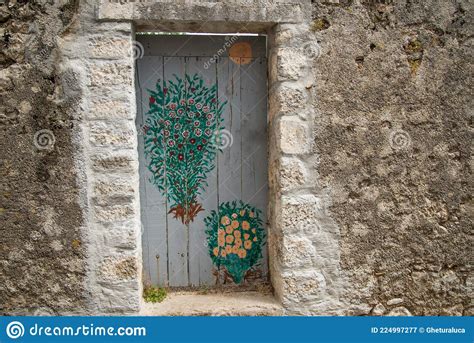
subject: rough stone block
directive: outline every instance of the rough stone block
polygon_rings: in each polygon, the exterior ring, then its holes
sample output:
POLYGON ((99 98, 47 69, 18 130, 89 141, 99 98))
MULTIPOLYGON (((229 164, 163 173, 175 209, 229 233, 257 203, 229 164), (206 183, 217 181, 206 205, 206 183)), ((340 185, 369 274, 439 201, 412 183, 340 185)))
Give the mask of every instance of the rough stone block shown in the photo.
POLYGON ((306 23, 294 24, 296 23, 280 23, 276 28, 274 36, 274 43, 273 45, 281 47, 289 47, 308 42, 311 34, 310 26, 306 23))
POLYGON ((130 37, 110 36, 94 36, 89 39, 88 44, 90 51, 91 57, 95 58, 108 59, 129 59, 132 55, 132 42, 130 37))
POLYGON ((127 20, 135 19, 162 20, 177 22, 182 21, 201 21, 204 23, 208 22, 211 17, 213 22, 220 22, 229 21, 229 17, 235 22, 267 23, 276 22, 284 22, 288 23, 301 22, 310 19, 311 9, 309 1, 293 1, 289 0, 283 1, 254 0, 250 1, 246 0, 242 0, 237 3, 233 1, 192 1, 180 2, 167 0, 149 1, 117 1, 101 0, 99 6, 98 15, 98 19, 127 20))
POLYGON ((132 224, 127 225, 121 225, 103 228, 102 232, 103 244, 108 247, 126 250, 135 250, 137 247, 137 243, 139 240, 140 228, 136 227, 132 224))
POLYGON ((291 80, 296 81, 303 77, 305 73, 305 69, 309 67, 308 59, 303 52, 293 48, 280 48, 274 51, 270 59, 272 61, 270 73, 270 80, 285 81, 291 80))
POLYGON ((135 315, 139 312, 141 293, 138 287, 130 287, 130 282, 128 282, 122 287, 113 287, 111 288, 101 287, 101 291, 96 294, 99 307, 101 313, 110 314, 128 314, 135 315))
POLYGON ((124 197, 135 196, 136 182, 128 178, 127 179, 123 178, 112 179, 108 178, 110 179, 96 180, 93 187, 95 197, 96 196, 113 198, 120 197, 124 197))
POLYGON ((134 123, 132 121, 104 122, 98 121, 90 123, 90 133, 89 138, 92 145, 99 146, 115 146, 125 148, 134 148, 136 144, 136 135, 134 123))
POLYGON ((138 262, 136 256, 118 255, 108 256, 103 259, 99 266, 97 273, 100 280, 113 282, 116 281, 123 281, 136 280, 138 276, 138 262))
POLYGON ((137 156, 135 156, 135 152, 123 153, 118 153, 105 152, 101 153, 97 153, 91 157, 92 163, 92 170, 99 172, 132 172, 136 170, 137 160, 137 156))
POLYGON ((388 314, 388 316, 412 316, 411 312, 407 309, 404 307, 394 307, 388 314))
POLYGON ((91 104, 89 111, 87 111, 87 118, 95 120, 96 119, 112 120, 121 119, 134 119, 136 111, 129 100, 125 98, 121 99, 115 99, 93 98, 91 104))
POLYGON ((112 206, 95 206, 94 208, 95 220, 98 222, 104 222, 102 223, 111 222, 110 223, 124 221, 134 217, 136 211, 132 205, 114 205, 112 206))
POLYGON ((294 268, 309 267, 312 265, 312 261, 315 257, 315 250, 311 242, 307 239, 303 237, 295 236, 281 236, 278 240, 278 248, 277 257, 279 261, 281 267, 286 268, 294 268))
POLYGON ((288 234, 302 232, 308 233, 313 231, 316 232, 318 225, 318 219, 323 213, 323 208, 321 199, 311 194, 306 195, 292 196, 286 196, 282 197, 279 226, 281 224, 281 230, 285 235, 288 234))
POLYGON ((95 181, 93 187, 93 198, 96 204, 101 205, 109 205, 129 203, 133 201, 136 196, 138 188, 138 182, 137 182, 130 178, 126 179, 108 179, 104 179, 95 181))
POLYGON ((305 302, 310 302, 320 298, 325 291, 326 287, 326 282, 323 274, 314 270, 308 270, 304 271, 293 271, 289 273, 286 273, 281 276, 281 281, 282 289, 277 291, 278 295, 279 295, 284 306, 290 304, 305 302))
POLYGON ((386 308, 383 306, 384 305, 379 303, 373 308, 371 314, 374 316, 381 316, 385 314, 386 308))
POLYGON ((278 124, 278 135, 279 145, 282 152, 286 154, 305 154, 310 152, 311 146, 310 130, 307 126, 307 124, 299 120, 292 118, 281 118, 278 124))
POLYGON ((308 171, 303 162, 299 160, 294 158, 290 158, 282 157, 280 161, 279 168, 279 179, 282 191, 288 191, 299 188, 307 182, 308 178, 308 171))
POLYGON ((101 63, 94 64, 90 66, 90 83, 91 87, 94 87, 104 89, 115 86, 128 87, 133 87, 133 82, 132 67, 131 63, 109 62, 101 63))
POLYGON ((303 87, 287 86, 279 83, 270 89, 269 96, 269 107, 271 114, 268 116, 273 117, 278 113, 283 115, 288 114, 298 114, 305 110, 308 105, 308 94, 303 87))
POLYGON ((401 298, 394 298, 392 299, 391 299, 387 301, 387 305, 390 306, 397 305, 403 303, 403 299, 401 298))

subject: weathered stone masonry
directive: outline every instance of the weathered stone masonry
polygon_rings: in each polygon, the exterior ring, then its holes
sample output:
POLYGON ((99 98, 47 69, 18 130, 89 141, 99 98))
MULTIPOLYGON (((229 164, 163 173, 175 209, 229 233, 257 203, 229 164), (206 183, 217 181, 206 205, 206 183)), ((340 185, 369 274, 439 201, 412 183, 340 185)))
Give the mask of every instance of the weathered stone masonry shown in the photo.
POLYGON ((338 314, 371 315, 393 314, 448 315, 472 315, 472 222, 468 213, 471 206, 469 112, 472 107, 470 77, 472 54, 472 5, 467 1, 425 2, 303 1, 200 1, 180 3, 161 0, 141 4, 87 1, 44 2, 7 1, 0 4, 1 41, 0 108, 2 151, 0 263, 0 313, 5 314, 137 314, 141 306, 141 245, 135 117, 134 63, 132 53, 135 29, 232 32, 239 31, 266 32, 269 38, 269 97, 270 167, 269 242, 271 275, 276 297, 281 301, 287 314, 325 315, 338 314), (33 143, 35 131, 49 128, 57 139, 52 150, 38 150, 33 143))

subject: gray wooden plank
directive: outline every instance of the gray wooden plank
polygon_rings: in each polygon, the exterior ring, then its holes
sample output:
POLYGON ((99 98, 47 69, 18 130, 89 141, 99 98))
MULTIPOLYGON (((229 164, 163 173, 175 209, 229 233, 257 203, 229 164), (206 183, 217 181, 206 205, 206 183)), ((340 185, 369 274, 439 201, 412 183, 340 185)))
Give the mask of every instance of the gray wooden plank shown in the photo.
POLYGON ((158 79, 162 79, 163 69, 163 58, 150 56, 137 61, 137 83, 139 90, 137 93, 137 104, 139 109, 137 117, 137 128, 140 136, 138 142, 139 158, 141 213, 143 232, 143 249, 144 265, 146 269, 145 276, 152 285, 167 285, 168 276, 167 269, 166 215, 167 210, 165 198, 154 185, 150 181, 152 175, 148 168, 149 161, 145 158, 144 152, 143 129, 146 119, 146 113, 149 109, 149 95, 146 89, 154 89, 158 79))
POLYGON ((241 120, 240 116, 241 108, 240 79, 239 65, 233 62, 228 58, 221 58, 218 63, 217 70, 218 76, 219 102, 227 101, 223 114, 224 119, 223 126, 226 128, 220 133, 221 137, 221 146, 222 152, 219 156, 218 163, 218 180, 219 203, 241 199, 242 195, 242 168, 241 133, 241 120))
MULTIPOLYGON (((201 211, 189 225, 190 231, 190 285, 194 286, 203 285, 211 285, 215 282, 212 273, 212 261, 209 255, 207 244, 207 237, 205 233, 205 229, 204 218, 207 217, 212 210, 217 210, 217 169, 215 166, 214 170, 207 175, 207 186, 198 199, 205 211, 201 211)), ((216 68, 204 68, 204 64, 207 62, 207 58, 189 57, 186 60, 186 73, 192 78, 196 73, 202 77, 206 86, 211 87, 216 84, 216 68)))
MULTIPOLYGON (((168 224, 169 265, 169 286, 185 286, 189 285, 188 268, 188 227, 179 220, 174 218, 172 214, 168 214, 167 220, 168 224)), ((169 84, 169 80, 176 81, 176 76, 185 81, 185 57, 166 57, 164 60, 164 80, 169 84)), ((168 201, 168 213, 171 205, 168 201)))
POLYGON ((219 154, 218 161, 218 203, 221 205, 226 202, 237 201, 241 199, 242 193, 242 169, 241 164, 242 160, 241 141, 241 121, 240 114, 241 110, 240 77, 239 64, 234 63, 230 58, 219 58, 217 68, 219 103, 227 102, 223 112, 223 125, 225 128, 220 134, 220 147, 223 152, 219 154))
MULTIPOLYGON (((267 220, 266 214, 268 190, 268 179, 267 172, 268 168, 267 141, 267 101, 266 58, 258 58, 253 60, 248 64, 242 64, 240 67, 241 79, 241 92, 242 102, 241 106, 242 122, 242 153, 243 157, 242 170, 243 185, 242 194, 242 201, 251 204, 262 211, 262 218, 265 224, 267 220)), ((263 256, 261 263, 262 276, 266 277, 268 270, 268 257, 267 248, 265 244, 262 252, 263 256)))

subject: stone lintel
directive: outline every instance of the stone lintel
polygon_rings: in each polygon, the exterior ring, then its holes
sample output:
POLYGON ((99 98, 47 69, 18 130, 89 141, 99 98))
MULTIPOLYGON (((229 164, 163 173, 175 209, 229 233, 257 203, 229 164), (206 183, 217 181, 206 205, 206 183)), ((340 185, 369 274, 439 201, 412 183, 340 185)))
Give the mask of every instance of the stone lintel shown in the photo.
POLYGON ((297 23, 308 21, 311 10, 311 2, 307 0, 245 0, 220 2, 206 1, 197 1, 193 3, 168 0, 101 0, 97 14, 99 20, 129 20, 143 22, 149 21, 170 22, 199 22, 199 27, 211 20, 215 23, 221 22, 226 24, 227 29, 230 22, 259 24, 268 23, 297 23))

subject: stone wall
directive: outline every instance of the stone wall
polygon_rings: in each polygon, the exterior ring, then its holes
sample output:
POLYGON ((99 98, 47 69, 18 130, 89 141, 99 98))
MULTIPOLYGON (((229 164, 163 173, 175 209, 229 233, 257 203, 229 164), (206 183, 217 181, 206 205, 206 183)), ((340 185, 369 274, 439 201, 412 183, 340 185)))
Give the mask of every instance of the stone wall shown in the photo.
POLYGON ((0 314, 28 314, 82 313, 87 307, 87 291, 84 285, 86 271, 83 237, 84 212, 81 208, 80 168, 76 161, 81 152, 81 146, 76 144, 73 133, 77 124, 77 104, 81 94, 73 73, 69 70, 60 70, 57 40, 64 36, 74 20, 77 4, 71 3, 52 5, 22 1, 2 1, 0 5, 0 131, 1 150, 0 205, 0 314))
POLYGON ((136 107, 135 102, 133 43, 133 35, 131 23, 106 23, 96 21, 96 3, 88 1, 81 4, 77 20, 69 35, 60 40, 60 46, 64 68, 71 68, 78 75, 84 94, 81 105, 81 117, 78 129, 84 154, 83 166, 87 184, 85 191, 86 225, 83 232, 87 238, 87 263, 90 267, 87 274, 86 285, 93 302, 88 310, 95 314, 133 314, 138 312, 141 299, 141 234, 138 184, 139 179, 138 172, 137 134, 135 126, 136 107))
POLYGON ((323 315, 440 314, 472 314, 472 241, 470 165, 471 65, 472 6, 466 1, 338 1, 274 0, 180 3, 179 7, 148 2, 142 6, 98 1, 36 1, 0 0, 1 45, 0 60, 0 123, 2 146, 0 276, 0 314, 134 314, 139 311, 141 298, 141 248, 135 116, 133 42, 133 23, 148 28, 162 28, 237 31, 241 28, 269 33, 269 51, 270 211, 269 245, 271 274, 276 296, 289 314, 323 315), (225 20, 237 8, 240 23, 230 23, 225 20), (147 6, 161 6, 161 11, 147 11, 147 6), (174 24, 164 23, 172 15, 174 24))
POLYGON ((314 105, 318 112, 315 124, 315 152, 319 157, 319 183, 329 189, 332 202, 330 212, 341 231, 340 251, 342 268, 348 277, 349 286, 344 296, 351 314, 473 315, 473 285, 472 186, 470 156, 472 136, 472 62, 473 4, 469 1, 388 1, 315 1, 313 5, 313 31, 321 46, 321 56, 314 62, 317 94, 314 105))
POLYGON ((136 137, 131 24, 99 24, 95 18, 95 6, 92 1, 7 1, 0 4, 1 35, 2 39, 0 83, 1 91, 0 109, 2 152, 2 186, 0 255, 1 265, 0 312, 4 314, 86 314, 137 313, 140 300, 140 234, 138 193, 136 137))

